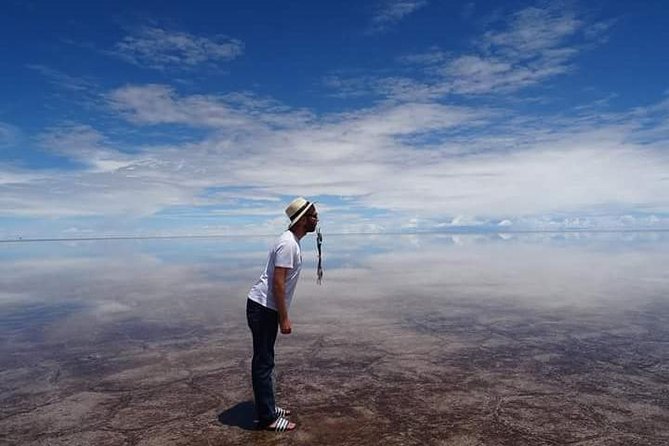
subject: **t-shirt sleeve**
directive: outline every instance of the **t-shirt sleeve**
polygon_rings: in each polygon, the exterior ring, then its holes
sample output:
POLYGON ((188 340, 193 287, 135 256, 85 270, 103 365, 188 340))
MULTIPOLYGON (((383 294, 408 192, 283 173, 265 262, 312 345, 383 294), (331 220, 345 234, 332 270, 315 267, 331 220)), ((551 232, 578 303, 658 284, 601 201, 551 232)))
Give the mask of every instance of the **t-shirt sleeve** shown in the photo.
POLYGON ((293 268, 294 264, 294 260, 295 248, 292 244, 285 242, 281 242, 277 247, 276 252, 275 263, 275 267, 293 268))

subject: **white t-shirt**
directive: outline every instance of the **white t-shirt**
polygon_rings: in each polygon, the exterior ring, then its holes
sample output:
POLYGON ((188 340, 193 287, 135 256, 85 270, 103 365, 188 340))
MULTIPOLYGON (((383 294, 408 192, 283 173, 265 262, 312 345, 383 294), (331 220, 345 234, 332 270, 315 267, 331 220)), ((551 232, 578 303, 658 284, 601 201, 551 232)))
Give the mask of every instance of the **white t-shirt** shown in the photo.
POLYGON ((300 274, 302 263, 301 251, 299 241, 291 231, 286 230, 279 238, 269 252, 267 263, 264 270, 259 279, 253 286, 249 292, 248 298, 264 306, 272 309, 278 311, 277 305, 272 294, 272 284, 274 269, 276 267, 288 268, 285 290, 286 307, 289 308, 300 274))

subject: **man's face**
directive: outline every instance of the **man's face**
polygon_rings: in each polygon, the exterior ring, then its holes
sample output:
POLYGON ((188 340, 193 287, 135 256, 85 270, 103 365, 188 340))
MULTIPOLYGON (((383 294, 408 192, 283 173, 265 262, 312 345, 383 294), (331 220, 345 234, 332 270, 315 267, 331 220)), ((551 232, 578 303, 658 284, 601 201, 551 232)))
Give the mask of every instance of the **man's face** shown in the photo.
POLYGON ((315 206, 312 206, 305 215, 305 226, 306 232, 314 232, 318 223, 318 214, 315 206))

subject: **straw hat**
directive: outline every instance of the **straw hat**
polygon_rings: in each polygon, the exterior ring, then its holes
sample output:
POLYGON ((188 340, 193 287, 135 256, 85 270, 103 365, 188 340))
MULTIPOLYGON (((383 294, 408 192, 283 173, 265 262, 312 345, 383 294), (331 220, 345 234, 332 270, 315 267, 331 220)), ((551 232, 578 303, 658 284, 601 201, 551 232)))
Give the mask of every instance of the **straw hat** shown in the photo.
POLYGON ((302 197, 298 197, 291 202, 288 206, 285 211, 286 214, 290 220, 289 229, 306 213, 308 209, 314 205, 314 203, 308 201, 302 197))

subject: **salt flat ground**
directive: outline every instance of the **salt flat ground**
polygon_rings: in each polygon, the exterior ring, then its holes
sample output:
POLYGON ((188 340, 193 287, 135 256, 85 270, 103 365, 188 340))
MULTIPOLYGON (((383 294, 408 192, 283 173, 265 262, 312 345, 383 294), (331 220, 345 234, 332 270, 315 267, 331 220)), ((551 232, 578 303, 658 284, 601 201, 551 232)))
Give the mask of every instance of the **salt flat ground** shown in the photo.
POLYGON ((669 445, 669 248, 668 233, 419 235, 411 236, 326 236, 324 284, 315 284, 314 239, 303 239, 304 269, 291 312, 295 334, 279 337, 277 345, 277 392, 281 406, 292 409, 299 430, 282 434, 255 431, 249 372, 251 349, 244 313, 245 293, 262 269, 270 239, 231 238, 1 244, 0 254, 0 443, 11 445, 363 445, 669 445))

